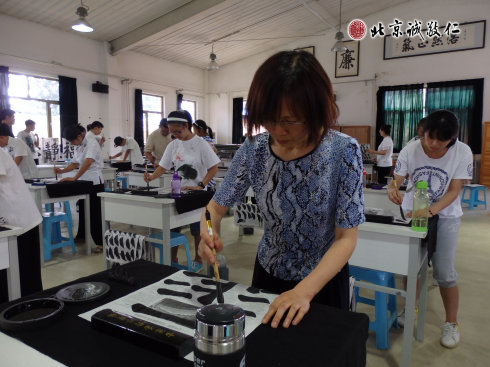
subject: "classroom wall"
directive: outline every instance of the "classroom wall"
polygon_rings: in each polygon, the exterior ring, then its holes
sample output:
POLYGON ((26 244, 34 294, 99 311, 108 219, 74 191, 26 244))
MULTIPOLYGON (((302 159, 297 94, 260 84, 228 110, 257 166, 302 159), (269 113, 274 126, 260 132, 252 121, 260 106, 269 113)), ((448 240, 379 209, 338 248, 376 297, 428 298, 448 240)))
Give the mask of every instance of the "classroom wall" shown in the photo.
MULTIPOLYGON (((231 143, 232 98, 238 96, 246 98, 248 89, 256 69, 269 56, 281 50, 292 49, 299 47, 315 46, 315 54, 326 70, 331 79, 340 111, 339 124, 354 125, 361 124, 375 126, 376 112, 376 93, 379 86, 383 86, 477 78, 488 78, 490 74, 490 46, 488 42, 490 31, 490 0, 471 0, 463 2, 456 0, 435 0, 428 2, 424 0, 413 0, 363 19, 369 27, 381 21, 386 27, 396 18, 404 22, 404 29, 407 22, 418 19, 425 23, 430 20, 437 20, 440 25, 445 25, 447 21, 465 22, 487 19, 486 47, 482 49, 388 60, 383 60, 383 39, 366 37, 360 44, 360 60, 359 75, 355 77, 335 78, 335 54, 329 50, 334 42, 334 30, 320 37, 303 38, 286 46, 253 56, 235 63, 224 66, 220 70, 209 75, 208 92, 212 95, 221 95, 220 99, 210 97, 208 109, 218 127, 229 135, 220 134, 218 141, 222 143, 231 143), (229 98, 228 111, 222 111, 226 106, 222 98, 229 98)), ((490 95, 490 85, 487 81, 484 92, 483 121, 490 121, 490 104, 486 97, 490 95)), ((375 129, 371 129, 374 143, 375 129)))
MULTIPOLYGON (((105 124, 104 135, 109 139, 118 135, 129 136, 133 134, 134 126, 134 88, 140 88, 145 92, 164 96, 164 111, 166 115, 176 108, 176 89, 183 89, 184 98, 196 101, 200 107, 199 111, 204 115, 204 72, 200 69, 164 61, 156 58, 128 51, 114 56, 109 55, 107 43, 95 41, 72 31, 61 31, 35 23, 0 15, 0 65, 8 66, 12 71, 47 77, 68 76, 77 79, 79 122, 85 126, 94 120, 99 120, 105 124), (109 85, 109 94, 93 93, 90 86, 97 81, 109 85)), ((108 155, 110 149, 114 150, 113 144, 105 144, 104 155, 108 155)))

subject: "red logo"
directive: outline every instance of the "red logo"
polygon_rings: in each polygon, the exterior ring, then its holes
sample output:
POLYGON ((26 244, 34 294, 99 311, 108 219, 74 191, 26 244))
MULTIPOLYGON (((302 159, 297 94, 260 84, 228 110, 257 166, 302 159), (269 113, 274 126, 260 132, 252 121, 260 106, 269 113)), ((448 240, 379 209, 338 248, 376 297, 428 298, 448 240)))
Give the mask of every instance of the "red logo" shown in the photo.
POLYGON ((361 40, 366 36, 367 32, 367 27, 365 22, 359 19, 353 19, 348 25, 347 30, 349 35, 351 39, 356 40, 361 40))

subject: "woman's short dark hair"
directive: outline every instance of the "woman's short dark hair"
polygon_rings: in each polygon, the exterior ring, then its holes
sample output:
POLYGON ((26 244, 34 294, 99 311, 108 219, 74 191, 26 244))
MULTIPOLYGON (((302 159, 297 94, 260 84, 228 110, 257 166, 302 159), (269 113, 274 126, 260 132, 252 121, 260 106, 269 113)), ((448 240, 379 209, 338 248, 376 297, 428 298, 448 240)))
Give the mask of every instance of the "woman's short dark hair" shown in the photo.
POLYGON ((86 130, 82 125, 78 124, 78 125, 69 126, 64 130, 64 134, 63 135, 66 140, 71 141, 75 140, 78 136, 86 131, 86 130))
POLYGON ((444 141, 451 140, 451 142, 447 147, 454 145, 458 136, 459 130, 459 122, 456 116, 451 112, 447 110, 438 110, 431 113, 427 116, 427 120, 424 127, 424 133, 428 133, 430 138, 439 140, 444 141))
POLYGON ((323 134, 327 133, 328 129, 336 123, 338 115, 338 108, 335 102, 332 86, 329 78, 322 66, 312 54, 304 51, 282 51, 272 56, 263 63, 256 72, 250 87, 246 106, 247 110, 246 123, 249 137, 253 135, 254 131, 268 123, 278 121, 283 100, 287 104, 291 111, 298 120, 305 122, 308 130, 308 143, 318 142, 323 134))
POLYGON ((391 125, 383 125, 380 127, 380 131, 381 129, 385 134, 390 135, 391 131, 391 125))

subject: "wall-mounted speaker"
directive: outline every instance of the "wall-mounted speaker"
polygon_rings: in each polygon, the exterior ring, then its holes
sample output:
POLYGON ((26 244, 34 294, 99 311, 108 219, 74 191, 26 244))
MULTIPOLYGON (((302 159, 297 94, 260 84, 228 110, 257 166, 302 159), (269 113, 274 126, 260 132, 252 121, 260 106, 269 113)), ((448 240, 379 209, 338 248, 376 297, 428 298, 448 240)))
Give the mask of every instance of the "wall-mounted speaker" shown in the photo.
POLYGON ((109 90, 109 86, 97 81, 97 82, 92 84, 92 91, 97 93, 101 93, 108 94, 109 90))

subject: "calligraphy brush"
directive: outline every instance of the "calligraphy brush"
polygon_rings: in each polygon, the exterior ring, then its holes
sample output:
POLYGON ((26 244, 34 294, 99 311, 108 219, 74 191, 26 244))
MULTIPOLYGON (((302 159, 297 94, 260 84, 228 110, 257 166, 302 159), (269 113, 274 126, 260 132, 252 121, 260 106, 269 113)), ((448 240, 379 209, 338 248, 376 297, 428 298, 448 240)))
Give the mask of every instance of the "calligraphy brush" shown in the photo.
MULTIPOLYGON (((147 162, 145 165, 145 173, 148 174, 147 162)), ((147 183, 147 191, 151 190, 150 189, 150 186, 148 181, 147 183)))
MULTIPOLYGON (((405 216, 401 205, 399 206, 401 217, 404 221, 406 221, 406 217, 405 216)), ((395 189, 397 188, 397 184, 396 180, 393 180, 393 182, 395 189)))
MULTIPOLYGON (((214 257, 215 255, 214 271, 214 275, 216 279, 217 301, 219 303, 224 303, 224 299, 223 292, 220 281, 218 266, 218 264, 216 260, 216 251, 214 247, 212 250, 214 257)), ((208 232, 212 239, 213 237, 213 233, 210 213, 206 206, 205 215, 208 232)))

